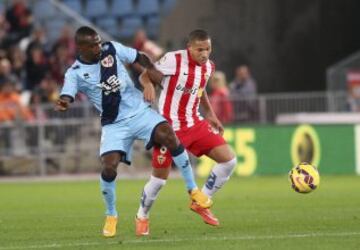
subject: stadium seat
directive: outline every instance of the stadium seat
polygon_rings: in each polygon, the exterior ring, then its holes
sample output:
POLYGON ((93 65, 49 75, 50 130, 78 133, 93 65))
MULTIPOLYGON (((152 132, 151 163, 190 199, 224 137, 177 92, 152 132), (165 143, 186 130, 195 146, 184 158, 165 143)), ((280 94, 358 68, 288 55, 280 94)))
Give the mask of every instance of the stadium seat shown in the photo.
POLYGON ((160 17, 158 16, 151 16, 153 17, 149 17, 146 23, 146 27, 145 28, 149 37, 154 38, 158 36, 158 34, 160 26, 160 17))
POLYGON ((107 5, 107 1, 97 0, 87 0, 86 4, 85 13, 84 13, 86 17, 91 18, 95 18, 104 17, 109 14, 108 13, 109 10, 107 5))
POLYGON ((3 1, 0 1, 0 13, 4 13, 5 9, 6 11, 5 4, 3 1))
POLYGON ((177 2, 177 0, 162 0, 161 8, 161 12, 163 15, 167 15, 168 14, 172 11, 175 6, 177 2))
POLYGON ((63 3, 68 7, 79 14, 83 13, 83 8, 81 2, 81 0, 63 0, 63 3))
POLYGON ((66 23, 66 19, 60 18, 55 18, 57 19, 52 19, 46 22, 46 31, 50 41, 52 41, 56 40, 59 36, 62 29, 65 25, 66 23))
POLYGON ((122 20, 122 22, 121 27, 119 31, 119 36, 125 38, 129 38, 133 36, 136 30, 142 27, 143 23, 142 24, 142 19, 139 17, 129 17, 122 20))
POLYGON ((118 36, 119 29, 118 24, 115 18, 113 17, 106 17, 108 18, 103 18, 99 19, 96 23, 96 25, 104 31, 108 33, 113 36, 118 36))
POLYGON ((132 15, 135 11, 134 10, 133 1, 131 0, 113 0, 110 13, 115 16, 118 17, 123 17, 132 15))
POLYGON ((137 13, 144 16, 158 14, 160 9, 158 0, 139 0, 138 2, 137 9, 137 13))
POLYGON ((39 1, 34 1, 34 3, 32 7, 33 14, 38 18, 41 19, 45 19, 53 17, 56 13, 55 7, 52 5, 50 1, 46 0, 37 0, 39 1))

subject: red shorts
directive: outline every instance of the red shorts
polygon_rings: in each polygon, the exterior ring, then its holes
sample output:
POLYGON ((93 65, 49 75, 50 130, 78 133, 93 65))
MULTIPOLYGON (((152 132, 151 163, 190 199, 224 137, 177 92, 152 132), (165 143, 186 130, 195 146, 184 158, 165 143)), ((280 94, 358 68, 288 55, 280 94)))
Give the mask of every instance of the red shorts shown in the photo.
MULTIPOLYGON (((176 134, 182 145, 190 152, 195 156, 199 157, 210 152, 214 148, 221 145, 226 144, 226 142, 223 137, 219 134, 214 132, 210 124, 205 120, 199 122, 193 126, 176 132, 176 134)), ((166 168, 170 166, 172 162, 172 158, 170 152, 164 147, 154 146, 153 154, 152 159, 152 166, 155 168, 166 168)))

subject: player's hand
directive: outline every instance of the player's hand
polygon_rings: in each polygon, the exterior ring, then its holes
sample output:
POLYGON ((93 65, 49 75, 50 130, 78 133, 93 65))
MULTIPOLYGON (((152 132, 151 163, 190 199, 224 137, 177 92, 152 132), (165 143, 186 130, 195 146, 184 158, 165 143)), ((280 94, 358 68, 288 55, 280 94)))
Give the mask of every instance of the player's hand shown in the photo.
POLYGON ((220 135, 223 135, 224 131, 224 129, 222 123, 215 117, 208 117, 207 119, 212 127, 219 132, 220 135))
POLYGON ((153 85, 154 84, 146 84, 144 87, 143 93, 144 97, 145 100, 151 103, 154 103, 155 102, 156 94, 155 89, 153 85))
POLYGON ((67 110, 69 106, 69 102, 65 100, 61 99, 59 99, 56 101, 55 108, 54 106, 55 111, 60 111, 62 112, 67 110))

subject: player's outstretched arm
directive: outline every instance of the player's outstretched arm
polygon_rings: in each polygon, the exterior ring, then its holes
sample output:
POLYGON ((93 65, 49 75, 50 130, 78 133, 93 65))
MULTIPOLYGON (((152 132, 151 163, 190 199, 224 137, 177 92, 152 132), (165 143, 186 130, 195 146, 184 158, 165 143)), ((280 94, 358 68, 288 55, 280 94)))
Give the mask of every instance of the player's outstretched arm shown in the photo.
POLYGON ((65 96, 61 96, 56 102, 54 107, 55 111, 59 111, 63 112, 67 110, 69 108, 71 101, 72 101, 70 97, 65 96))

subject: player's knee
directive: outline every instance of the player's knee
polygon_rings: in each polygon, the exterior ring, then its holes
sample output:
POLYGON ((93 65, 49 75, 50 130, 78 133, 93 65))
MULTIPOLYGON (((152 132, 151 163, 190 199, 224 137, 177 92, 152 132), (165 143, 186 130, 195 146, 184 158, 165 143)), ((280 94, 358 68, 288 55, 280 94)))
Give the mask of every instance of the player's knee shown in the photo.
POLYGON ((179 143, 178 142, 176 137, 174 133, 170 132, 166 134, 165 134, 163 138, 163 142, 164 141, 162 145, 163 145, 169 149, 171 151, 175 150, 178 146, 179 143))
POLYGON ((157 141, 156 142, 166 147, 170 150, 175 150, 178 145, 179 144, 175 134, 172 129, 168 124, 163 124, 156 132, 156 137, 157 141))
POLYGON ((117 175, 117 168, 119 161, 119 160, 113 157, 109 157, 107 158, 103 158, 102 163, 103 170, 102 171, 101 175, 103 179, 104 180, 109 182, 114 181, 117 175))
POLYGON ((120 160, 112 158, 110 159, 103 159, 102 163, 103 169, 107 169, 116 171, 119 161, 120 160))

